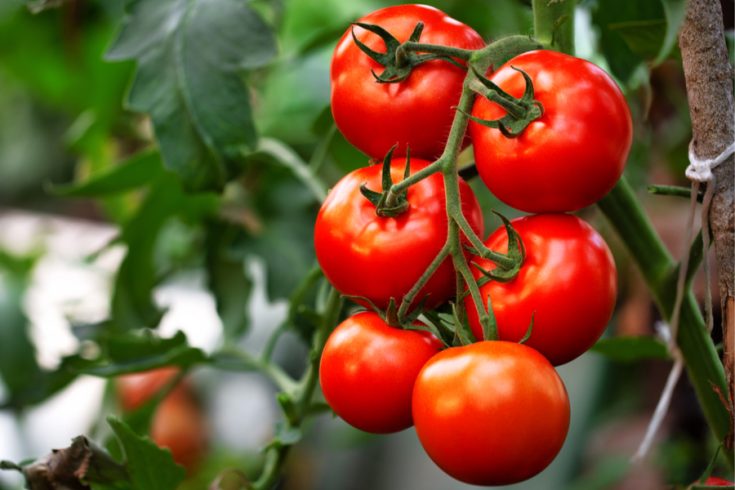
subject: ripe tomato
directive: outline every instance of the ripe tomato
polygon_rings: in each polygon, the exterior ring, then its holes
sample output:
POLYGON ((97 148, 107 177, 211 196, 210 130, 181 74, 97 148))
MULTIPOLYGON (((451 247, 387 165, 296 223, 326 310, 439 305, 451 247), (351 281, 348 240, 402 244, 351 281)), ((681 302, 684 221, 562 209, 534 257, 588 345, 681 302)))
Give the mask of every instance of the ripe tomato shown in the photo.
POLYGON ((416 432, 426 452, 439 467, 456 479, 475 485, 505 485, 525 480, 540 472, 552 461, 563 445, 569 426, 570 409, 568 397, 562 381, 550 363, 535 350, 520 344, 497 341, 485 341, 461 347, 447 349, 429 360, 419 374, 414 387, 412 406, 416 432))
POLYGON ((157 408, 151 423, 150 433, 153 441, 160 447, 169 449, 175 461, 190 471, 196 468, 206 452, 208 432, 202 412, 190 393, 183 391, 174 391, 165 398, 157 408))
MULTIPOLYGON (((499 339, 516 342, 524 337, 533 316, 533 330, 526 344, 541 352, 554 365, 563 364, 574 359, 590 348, 603 332, 612 314, 616 300, 617 284, 616 268, 610 251, 603 239, 591 226, 575 216, 562 214, 549 214, 524 217, 511 222, 523 240, 526 250, 526 259, 515 279, 505 283, 490 281, 480 288, 485 306, 489 295, 497 321, 499 339)), ((492 234, 485 243, 489 248, 503 253, 507 252, 507 233, 501 228, 492 234)), ((476 337, 482 339, 482 330, 473 301, 469 297, 466 301, 469 322, 476 337)), ((477 258, 476 263, 486 269, 492 269, 493 263, 477 258)), ((475 270, 476 277, 481 277, 480 271, 475 270)))
POLYGON ((411 407, 411 396, 415 379, 424 364, 441 349, 441 344, 437 338, 424 331, 405 330, 388 326, 375 312, 361 312, 347 319, 338 326, 330 336, 323 351, 320 367, 320 381, 325 398, 337 414, 347 422, 357 428, 371 433, 386 433, 399 431, 412 426, 411 407))
MULTIPOLYGON (((434 174, 409 188, 406 196, 410 204, 407 211, 394 218, 377 216, 374 205, 360 194, 360 186, 365 183, 372 190, 381 191, 382 165, 374 165, 353 171, 341 179, 330 192, 318 215, 315 227, 315 240, 316 256, 328 280, 343 294, 368 298, 380 308, 387 307, 391 297, 399 302, 419 278, 444 245, 447 235, 447 223, 443 177, 439 174, 434 174)), ((427 295, 427 307, 436 306, 452 296, 455 288, 455 276, 451 260, 447 259, 439 268, 421 291, 418 299, 427 295)), ((478 236, 483 234, 483 219, 479 204, 471 188, 464 181, 460 181, 460 193, 463 212, 478 236)), ((395 183, 403 178, 405 158, 394 158, 391 167, 392 177, 395 183)), ((411 174, 430 164, 426 161, 411 158, 411 174)))
MULTIPOLYGON (((353 41, 351 26, 341 38, 335 49, 331 66, 331 106, 335 122, 348 141, 371 157, 381 159, 395 143, 400 144, 396 154, 405 154, 406 146, 410 146, 411 154, 424 158, 431 159, 441 154, 455 113, 452 107, 456 105, 461 93, 465 71, 447 61, 434 60, 418 65, 404 81, 393 83, 377 83, 371 71, 381 74, 383 67, 362 51, 353 41)), ((481 36, 471 28, 451 18, 436 8, 423 5, 399 5, 378 10, 358 20, 358 22, 379 25, 401 42, 407 41, 419 21, 425 24, 419 42, 443 45, 466 49, 478 49, 485 46, 481 36)), ((381 53, 386 51, 385 43, 379 36, 355 25, 354 32, 358 39, 370 48, 381 53)))
POLYGON ((718 477, 708 477, 704 483, 704 485, 715 486, 732 487, 735 483, 725 479, 718 477))
MULTIPOLYGON (((157 393, 161 390, 179 373, 179 368, 170 366, 144 372, 125 375, 121 376, 116 379, 116 387, 119 400, 124 411, 131 411, 137 409, 148 401, 157 393)), ((186 380, 177 386, 174 391, 189 388, 181 388, 186 385, 186 380)))
MULTIPOLYGON (((506 138, 499 130, 471 122, 469 129, 479 174, 489 189, 499 199, 513 207, 528 212, 559 212, 576 210, 596 202, 611 190, 622 173, 632 141, 632 123, 629 109, 622 93, 610 76, 594 64, 562 53, 541 50, 524 53, 510 60, 489 78, 512 96, 520 97, 526 88, 523 76, 512 67, 524 70, 533 79, 535 98, 543 104, 543 115, 534 121, 516 138, 506 138)), ((478 97, 472 111, 473 116, 486 120, 498 119, 506 114, 503 108, 483 97, 478 97)))

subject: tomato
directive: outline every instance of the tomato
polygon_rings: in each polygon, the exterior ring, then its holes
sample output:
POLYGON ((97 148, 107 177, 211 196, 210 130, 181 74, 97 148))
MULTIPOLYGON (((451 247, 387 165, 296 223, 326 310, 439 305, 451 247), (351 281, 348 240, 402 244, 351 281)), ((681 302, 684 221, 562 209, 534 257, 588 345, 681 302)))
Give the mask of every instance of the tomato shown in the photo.
POLYGON ((174 391, 165 398, 157 408, 151 423, 150 434, 153 441, 160 447, 169 449, 175 461, 190 471, 194 470, 203 458, 207 448, 207 436, 208 432, 202 411, 189 392, 181 391, 174 391))
MULTIPOLYGON (((409 209, 396 217, 381 217, 376 214, 375 206, 360 194, 360 187, 364 182, 370 190, 381 191, 382 165, 374 165, 353 171, 341 179, 330 192, 319 212, 315 227, 315 240, 316 256, 327 279, 343 294, 368 298, 380 308, 387 307, 391 297, 399 302, 420 277, 444 245, 447 237, 447 218, 445 208, 444 182, 441 174, 434 174, 408 188, 409 209)), ((421 291, 419 298, 428 295, 426 306, 430 307, 438 305, 454 295, 455 277, 451 259, 446 259, 421 291)), ((460 181, 460 194, 463 212, 478 236, 483 234, 482 212, 473 191, 464 181, 460 181)), ((394 158, 391 167, 392 177, 395 183, 402 179, 406 159, 394 158)), ((426 161, 411 158, 411 174, 430 164, 426 161)))
POLYGON ((437 338, 427 332, 414 330, 405 330, 388 326, 375 312, 361 312, 347 319, 338 326, 330 336, 323 351, 320 367, 320 381, 325 398, 334 411, 349 424, 364 431, 375 433, 388 433, 402 430, 412 425, 411 408, 411 396, 415 379, 424 364, 441 349, 441 344, 437 338))
MULTIPOLYGON (((561 53, 541 50, 524 53, 510 60, 489 78, 513 97, 521 97, 525 88, 523 76, 512 67, 524 70, 532 78, 536 98, 543 106, 543 115, 534 121, 516 138, 506 138, 499 130, 471 122, 469 132, 474 148, 475 161, 481 178, 497 198, 515 208, 529 212, 559 212, 576 210, 596 202, 611 190, 622 174, 632 140, 632 125, 630 112, 623 95, 611 77, 593 63, 561 53)), ((483 97, 478 97, 471 112, 473 116, 486 120, 495 120, 507 114, 503 108, 483 97)))
MULTIPOLYGON (((167 385, 180 371, 177 367, 170 366, 144 372, 125 375, 121 376, 116 379, 116 387, 119 399, 123 410, 128 411, 134 410, 142 406, 167 385)), ((181 389, 186 383, 185 381, 177 386, 174 391, 181 389)))
MULTIPOLYGON (((431 159, 441 154, 455 113, 454 109, 461 93, 466 71, 446 61, 432 60, 416 66, 406 80, 394 83, 377 83, 371 72, 382 73, 383 67, 362 51, 353 41, 351 26, 341 38, 335 49, 331 66, 331 107, 335 122, 348 141, 371 157, 381 159, 395 143, 400 144, 396 154, 404 154, 407 145, 415 156, 431 159)), ((400 5, 377 10, 356 22, 380 25, 401 42, 407 41, 419 21, 425 24, 419 42, 437 44, 466 49, 478 49, 485 46, 481 36, 471 28, 451 18, 436 8, 423 5, 400 5)), ((379 36, 355 25, 354 32, 358 39, 372 49, 382 53, 386 51, 385 43, 379 36)))
MULTIPOLYGON (((575 216, 560 214, 526 216, 512 221, 526 248, 526 259, 517 276, 509 282, 490 281, 481 287, 481 295, 486 306, 490 296, 497 322, 500 339, 517 342, 524 337, 533 316, 533 330, 526 344, 542 352, 554 366, 571 361, 590 348, 602 334, 612 314, 616 300, 617 284, 616 268, 610 251, 603 239, 591 226, 575 216)), ((486 240, 487 247, 503 253, 507 252, 507 233, 501 227, 486 240)), ((469 297, 465 303, 473 332, 477 338, 482 338, 482 330, 473 301, 469 297)), ((477 258, 477 264, 489 270, 493 268, 493 263, 477 258)), ((480 277, 480 272, 475 270, 476 277, 480 277)))
MULTIPOLYGON (((194 397, 191 385, 184 379, 169 392, 156 408, 151 422, 150 433, 152 440, 160 447, 164 447, 170 450, 175 461, 190 471, 194 469, 205 454, 208 433, 204 416, 194 397)), ((170 382, 180 371, 178 367, 164 367, 149 371, 121 376, 116 379, 116 388, 122 408, 126 411, 136 410, 150 400, 170 382)))
POLYGON ((429 360, 419 374, 415 384, 412 403, 414 423, 419 440, 430 457, 440 468, 456 479, 475 485, 505 485, 525 480, 540 472, 552 461, 563 445, 569 427, 570 413, 569 401, 563 382, 549 362, 535 350, 520 344, 497 341, 485 341, 466 346, 447 349, 429 360))
POLYGON ((732 487, 735 483, 725 479, 718 477, 708 477, 704 483, 704 485, 715 486, 732 487))

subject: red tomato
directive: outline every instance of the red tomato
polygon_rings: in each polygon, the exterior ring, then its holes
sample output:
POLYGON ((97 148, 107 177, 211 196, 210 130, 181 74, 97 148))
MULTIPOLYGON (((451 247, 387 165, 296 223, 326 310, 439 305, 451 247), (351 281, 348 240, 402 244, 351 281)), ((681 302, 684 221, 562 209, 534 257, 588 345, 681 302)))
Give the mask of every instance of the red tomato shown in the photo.
MULTIPOLYGON (((190 384, 185 379, 168 393, 156 409, 151 422, 150 433, 152 440, 160 447, 168 448, 172 453, 174 460, 191 472, 201 460, 206 450, 207 432, 204 416, 194 398, 190 384)), ((121 376, 116 379, 116 388, 123 410, 130 411, 137 409, 147 402, 167 385, 180 371, 178 367, 165 367, 144 372, 121 376)))
MULTIPOLYGON (((341 38, 334 52, 331 68, 331 107, 336 124, 347 140, 371 157, 381 159, 395 143, 400 144, 396 154, 405 154, 406 146, 410 146, 411 154, 431 160, 442 153, 455 112, 452 107, 456 105, 461 94, 465 71, 447 61, 435 60, 418 65, 405 80, 395 83, 377 83, 371 71, 381 74, 383 67, 362 51, 353 40, 350 27, 341 38)), ((484 46, 482 38, 471 28, 451 18, 436 8, 424 5, 399 5, 378 10, 358 20, 358 22, 379 25, 401 42, 407 41, 418 22, 424 22, 424 28, 419 42, 443 45, 466 49, 478 49, 484 46)), ((382 53, 386 51, 385 43, 379 36, 355 25, 354 31, 358 39, 372 49, 382 53)))
POLYGON ((412 425, 411 408, 411 396, 415 379, 424 364, 441 349, 441 343, 432 335, 423 331, 405 330, 388 326, 375 312, 361 312, 347 319, 338 326, 330 336, 323 351, 320 367, 320 381, 324 395, 328 403, 341 418, 358 429, 374 433, 388 433, 402 430, 412 425))
MULTIPOLYGON (((491 281, 480 288, 485 306, 490 295, 497 322, 500 339, 516 342, 523 338, 533 317, 533 330, 526 344, 542 352, 554 366, 571 361, 590 348, 602 334, 612 314, 616 300, 617 284, 616 268, 610 251, 603 239, 592 227, 577 217, 563 214, 527 216, 511 222, 526 246, 526 259, 517 276, 507 283, 491 281)), ((489 237, 486 244, 489 248, 503 253, 507 252, 507 235, 503 227, 489 237)), ((473 332, 478 339, 482 338, 482 330, 473 301, 468 297, 465 303, 473 332)), ((493 263, 477 258, 478 264, 488 270, 493 268, 493 263)), ((475 270, 476 277, 481 277, 480 271, 475 270)))
POLYGON ((562 381, 550 363, 535 350, 520 344, 496 341, 485 341, 461 347, 447 349, 430 359, 421 371, 415 383, 412 402, 415 427, 421 443, 432 460, 449 475, 464 482, 477 485, 505 485, 528 479, 541 471, 552 461, 563 445, 569 427, 570 411, 569 400, 562 381))
MULTIPOLYGON (((124 411, 131 411, 137 409, 148 401, 157 393, 163 389, 179 372, 179 368, 171 366, 156 369, 145 372, 130 374, 121 376, 116 379, 116 387, 119 400, 124 411)), ((186 382, 182 382, 174 391, 182 389, 186 382)))
MULTIPOLYGON (((524 53, 510 60, 489 78, 513 97, 521 97, 525 88, 524 78, 513 67, 524 70, 533 80, 536 99, 543 104, 543 115, 534 121, 516 138, 506 138, 499 130, 471 122, 469 129, 479 174, 489 189, 499 199, 513 207, 528 212, 559 212, 576 210, 596 202, 610 191, 622 174, 632 140, 632 123, 629 109, 622 93, 610 76, 594 64, 562 53, 541 50, 524 53)), ((506 114, 503 108, 483 97, 478 97, 472 111, 473 116, 486 120, 498 119, 506 114)))
POLYGON ((150 432, 152 440, 160 447, 169 449, 175 461, 190 471, 194 470, 202 459, 207 449, 207 436, 208 432, 202 412, 190 393, 183 391, 174 391, 165 398, 157 408, 152 421, 150 432))
MULTIPOLYGON (((380 308, 387 307, 391 297, 399 302, 420 277, 444 245, 447 235, 447 218, 445 208, 444 182, 441 174, 434 174, 409 188, 407 196, 410 205, 407 211, 394 218, 377 216, 374 205, 360 194, 360 186, 365 183, 371 190, 380 191, 382 166, 374 165, 356 170, 342 178, 330 192, 318 215, 315 227, 315 240, 316 256, 328 280, 343 294, 368 298, 380 308)), ((447 259, 439 268, 421 291, 419 297, 428 295, 427 306, 436 306, 452 296, 455 288, 455 276, 451 260, 447 259)), ((464 181, 460 181, 460 193, 463 212, 478 236, 483 234, 482 212, 473 191, 464 181)), ((394 158, 392 164, 392 178, 396 183, 403 178, 405 158, 394 158)), ((430 163, 423 160, 411 159, 411 173, 415 173, 430 163)))
POLYGON ((719 486, 730 487, 734 485, 735 485, 735 483, 725 479, 717 477, 710 477, 705 481, 704 485, 715 486, 719 486))

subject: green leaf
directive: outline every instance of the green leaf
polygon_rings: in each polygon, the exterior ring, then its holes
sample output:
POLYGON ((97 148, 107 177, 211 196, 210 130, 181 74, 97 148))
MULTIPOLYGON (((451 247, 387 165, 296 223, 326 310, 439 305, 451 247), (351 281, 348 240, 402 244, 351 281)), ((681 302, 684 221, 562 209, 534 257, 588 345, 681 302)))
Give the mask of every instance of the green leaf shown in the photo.
POLYGON ((244 233, 240 227, 219 222, 212 222, 207 225, 205 252, 206 267, 208 278, 208 286, 214 296, 219 314, 224 328, 225 337, 228 341, 236 339, 246 332, 248 325, 248 319, 246 308, 252 289, 252 282, 247 272, 245 260, 234 251, 233 247, 238 237, 244 233))
POLYGON ((22 310, 23 284, 8 274, 4 272, 0 263, 0 376, 9 395, 9 399, 14 398, 20 392, 24 391, 27 386, 32 386, 36 380, 42 373, 36 361, 36 349, 29 336, 28 329, 28 323, 22 310))
POLYGON ((275 55, 276 47, 272 31, 255 10, 240 0, 138 0, 129 2, 129 15, 125 19, 121 33, 107 54, 110 60, 133 59, 138 60, 138 69, 128 97, 128 105, 133 110, 150 114, 166 167, 178 173, 187 189, 220 189, 238 173, 243 158, 255 147, 257 135, 251 113, 250 97, 239 71, 263 66, 275 55))
POLYGON ((654 65, 658 65, 667 58, 676 44, 678 33, 686 13, 686 0, 661 0, 666 20, 666 31, 661 44, 659 52, 654 61, 654 65))
POLYGON ((630 50, 638 57, 642 60, 648 60, 653 59, 658 56, 661 49, 661 40, 665 36, 667 23, 664 19, 653 19, 651 20, 645 20, 614 23, 608 26, 610 30, 620 35, 630 50))
MULTIPOLYGON (((628 82, 635 71, 645 60, 644 52, 648 55, 655 55, 661 45, 660 39, 653 48, 649 39, 650 22, 660 23, 665 22, 665 14, 660 0, 642 0, 630 1, 608 0, 598 0, 596 6, 592 11, 592 20, 599 30, 599 46, 608 61, 612 73, 624 83, 628 82)), ((656 37, 660 38, 665 31, 662 27, 656 37)))
POLYGON ((266 283, 269 299, 287 298, 311 268, 315 257, 313 246, 313 228, 319 203, 315 199, 312 191, 294 178, 290 169, 273 165, 266 167, 262 164, 262 155, 255 155, 248 161, 258 182, 258 187, 245 197, 242 213, 249 213, 257 223, 250 227, 233 243, 233 249, 243 258, 254 255, 261 259, 266 269, 266 283))
POLYGON ((128 373, 144 371, 170 365, 185 367, 206 361, 206 356, 200 349, 189 346, 185 334, 179 331, 171 338, 160 338, 148 329, 138 332, 113 333, 103 332, 98 341, 101 353, 97 358, 89 359, 73 356, 67 359, 67 368, 78 373, 104 377, 110 377, 128 373))
POLYGON ((185 194, 178 179, 170 173, 164 172, 152 184, 139 208, 127 224, 123 226, 120 241, 128 246, 128 251, 118 271, 112 298, 112 317, 117 328, 126 329, 157 326, 164 313, 153 301, 152 292, 159 280, 160 272, 154 259, 157 242, 165 226, 176 216, 195 222, 214 213, 220 203, 213 194, 185 194))
POLYGON ((591 351, 601 354, 614 361, 621 362, 634 362, 649 359, 657 359, 666 360, 670 358, 666 345, 655 338, 650 336, 624 336, 599 340, 592 348, 591 351))
POLYGON ((52 188, 53 192, 59 195, 69 197, 99 197, 131 191, 151 182, 160 176, 164 170, 161 163, 160 154, 156 151, 143 151, 120 163, 115 166, 95 175, 83 182, 67 186, 59 186, 52 188))
POLYGON ((123 450, 132 486, 137 490, 175 490, 185 476, 185 470, 175 463, 169 450, 159 448, 149 438, 139 436, 120 420, 109 416, 108 422, 115 434, 123 450))

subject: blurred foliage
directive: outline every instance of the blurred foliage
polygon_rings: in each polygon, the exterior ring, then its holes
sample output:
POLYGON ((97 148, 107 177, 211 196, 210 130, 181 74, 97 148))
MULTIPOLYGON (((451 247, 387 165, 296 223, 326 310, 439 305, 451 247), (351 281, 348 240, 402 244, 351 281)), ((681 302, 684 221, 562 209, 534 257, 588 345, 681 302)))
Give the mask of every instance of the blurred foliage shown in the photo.
MULTIPOLYGON (((248 305, 254 282, 248 264, 255 260, 265 265, 268 299, 288 299, 314 265, 312 227, 322 194, 345 172, 366 164, 366 157, 350 146, 335 128, 329 109, 329 63, 332 50, 348 24, 369 11, 399 2, 384 0, 252 0, 95 0, 35 1, 4 0, 0 10, 0 204, 49 210, 113 222, 121 230, 112 244, 124 244, 127 251, 115 278, 110 319, 97 325, 76 325, 81 351, 64 359, 54 372, 39 367, 21 302, 36 257, 17 257, 0 250, 0 373, 3 385, 0 407, 22 410, 45 401, 82 373, 107 377, 169 364, 187 367, 203 364, 220 368, 255 369, 251 361, 205 354, 189 345, 183 333, 164 340, 154 330, 166 313, 154 299, 156 289, 185 270, 203 271, 224 327, 222 351, 237 345, 249 331, 248 305)), ((646 180, 651 161, 680 172, 685 164, 690 127, 675 35, 682 19, 684 0, 584 0, 580 27, 595 45, 584 49, 618 79, 631 105, 635 123, 635 140, 626 173, 639 186, 646 180)), ((532 33, 531 3, 517 0, 447 0, 429 2, 476 28, 487 41, 511 34, 532 33)), ((598 422, 640 406, 639 368, 625 365, 610 375, 613 398, 604 397, 598 422)), ((594 349, 616 361, 666 358, 664 346, 651 337, 604 339, 594 349)), ((138 434, 146 426, 129 419, 130 426, 110 422, 130 461, 158 457, 138 434)), ((615 459, 603 462, 571 488, 607 488, 626 471, 626 465, 615 459)), ((694 449, 671 446, 665 454, 683 468, 672 476, 683 482, 692 472, 686 458, 694 449)), ((315 328, 310 316, 292 314, 298 335, 307 341, 315 328)), ((232 455, 218 455, 204 473, 212 477, 232 455)), ((483 188, 477 190, 484 207, 504 208, 483 188)), ((182 477, 164 462, 172 482, 182 477)), ((262 461, 249 457, 254 474, 262 461)), ((315 298, 314 287, 299 297, 315 298)), ((140 479, 139 488, 158 488, 140 479)), ((204 488, 203 477, 195 483, 190 488, 204 488)))

